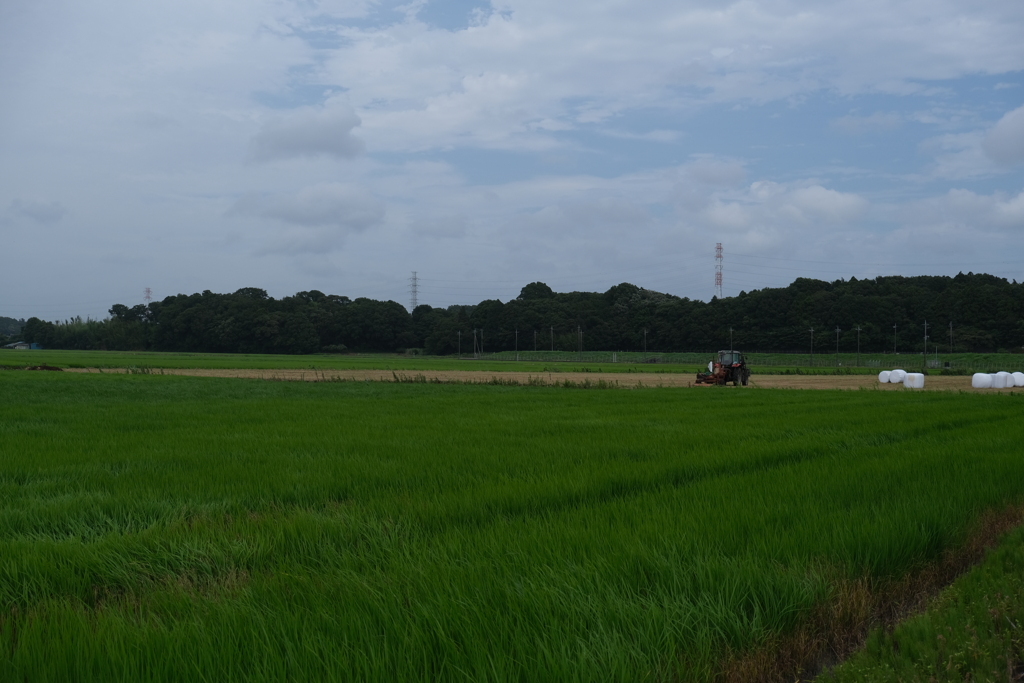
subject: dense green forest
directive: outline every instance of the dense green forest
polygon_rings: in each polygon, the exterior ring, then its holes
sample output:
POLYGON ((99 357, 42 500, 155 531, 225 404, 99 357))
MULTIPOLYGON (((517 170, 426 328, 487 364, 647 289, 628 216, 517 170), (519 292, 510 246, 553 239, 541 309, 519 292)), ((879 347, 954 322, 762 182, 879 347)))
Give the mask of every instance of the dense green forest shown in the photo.
POLYGON ((949 350, 951 322, 955 352, 1003 352, 1024 350, 1024 285, 986 274, 960 274, 956 276, 885 277, 829 281, 799 278, 786 288, 770 288, 704 302, 660 293, 624 283, 601 293, 580 292, 556 293, 540 281, 524 286, 518 298, 507 302, 489 299, 474 305, 435 308, 421 304, 410 314, 401 304, 308 291, 275 300, 259 288, 243 288, 231 294, 202 293, 172 296, 148 305, 112 305, 109 319, 48 322, 30 317, 19 336, 49 348, 305 354, 326 351, 393 351, 418 347, 432 354, 455 354, 461 341, 462 353, 472 353, 474 332, 484 352, 534 349, 577 350, 581 340, 584 350, 643 350, 660 351, 710 351, 728 344, 731 327, 735 347, 746 351, 807 352, 812 328, 821 348, 833 347, 838 326, 843 350, 855 349, 859 326, 860 348, 866 352, 922 352, 925 342, 924 322, 928 322, 929 349, 949 350))
POLYGON ((0 316, 0 340, 11 335, 17 335, 25 324, 27 322, 23 319, 19 320, 14 318, 0 316))

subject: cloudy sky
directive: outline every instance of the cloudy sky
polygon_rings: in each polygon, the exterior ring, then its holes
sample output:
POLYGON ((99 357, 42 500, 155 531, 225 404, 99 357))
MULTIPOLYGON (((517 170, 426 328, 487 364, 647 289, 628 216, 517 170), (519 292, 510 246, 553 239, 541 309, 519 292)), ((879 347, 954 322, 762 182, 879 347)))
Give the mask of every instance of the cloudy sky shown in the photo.
POLYGON ((37 0, 0 4, 0 315, 57 319, 76 315, 104 317, 111 303, 140 304, 146 286, 155 296, 260 286, 279 298, 306 289, 409 303, 409 275, 419 272, 419 302, 437 306, 516 296, 523 284, 540 279, 559 291, 602 291, 621 281, 705 301, 713 295, 714 243, 724 244, 724 294, 784 284, 799 276, 827 279, 976 271, 1024 281, 1024 4, 1017 0, 696 1, 388 0, 37 0))

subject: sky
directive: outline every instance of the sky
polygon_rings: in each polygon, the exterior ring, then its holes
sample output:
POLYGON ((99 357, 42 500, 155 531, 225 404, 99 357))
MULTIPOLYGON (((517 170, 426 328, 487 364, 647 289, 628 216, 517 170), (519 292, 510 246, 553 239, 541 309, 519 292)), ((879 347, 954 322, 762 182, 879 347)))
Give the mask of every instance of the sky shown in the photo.
POLYGON ((825 280, 980 271, 1024 282, 1024 3, 1014 0, 701 1, 379 0, 39 0, 0 4, 0 316, 57 320, 75 316, 103 318, 113 303, 140 304, 148 286, 155 301, 174 294, 258 287, 279 298, 305 290, 410 303, 410 276, 417 272, 419 303, 440 306, 513 299, 528 282, 543 281, 557 291, 603 291, 622 282, 703 301, 714 295, 715 244, 723 244, 723 295, 786 285, 798 276, 825 280))

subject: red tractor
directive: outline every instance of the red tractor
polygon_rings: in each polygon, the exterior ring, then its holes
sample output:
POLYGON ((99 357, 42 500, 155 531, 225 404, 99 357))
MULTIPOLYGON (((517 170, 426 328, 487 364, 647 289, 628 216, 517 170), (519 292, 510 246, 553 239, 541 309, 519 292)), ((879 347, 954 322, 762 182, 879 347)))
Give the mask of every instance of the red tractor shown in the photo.
POLYGON ((718 385, 723 386, 732 381, 734 386, 747 385, 750 373, 742 353, 730 350, 726 351, 718 351, 718 358, 708 363, 708 372, 696 373, 696 384, 718 385))

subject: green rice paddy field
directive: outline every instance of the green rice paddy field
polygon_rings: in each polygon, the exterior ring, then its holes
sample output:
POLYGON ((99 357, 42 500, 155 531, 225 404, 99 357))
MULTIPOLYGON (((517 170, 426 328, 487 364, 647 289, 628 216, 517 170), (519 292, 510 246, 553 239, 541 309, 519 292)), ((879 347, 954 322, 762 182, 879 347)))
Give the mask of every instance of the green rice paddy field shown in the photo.
POLYGON ((305 681, 703 681, 720 677, 724 661, 793 632, 850 581, 884 584, 919 571, 966 542, 984 513, 1024 504, 1024 395, 940 392, 597 390, 533 387, 372 383, 294 383, 146 375, 93 375, 7 371, 0 381, 0 680, 305 681))

